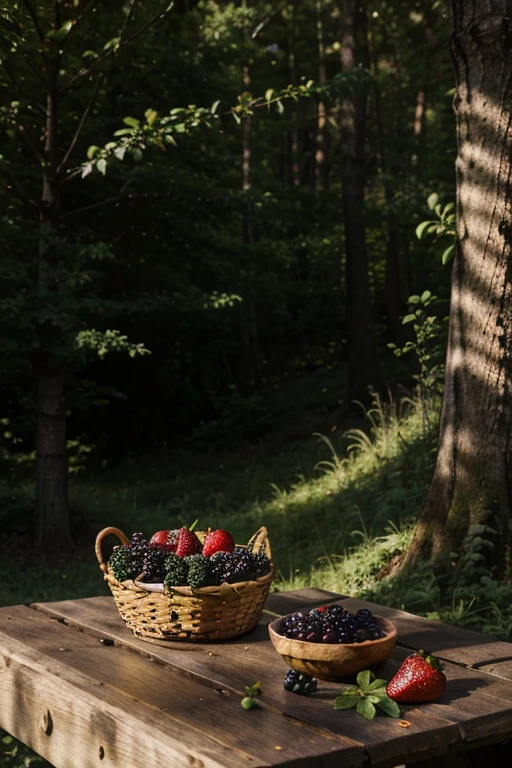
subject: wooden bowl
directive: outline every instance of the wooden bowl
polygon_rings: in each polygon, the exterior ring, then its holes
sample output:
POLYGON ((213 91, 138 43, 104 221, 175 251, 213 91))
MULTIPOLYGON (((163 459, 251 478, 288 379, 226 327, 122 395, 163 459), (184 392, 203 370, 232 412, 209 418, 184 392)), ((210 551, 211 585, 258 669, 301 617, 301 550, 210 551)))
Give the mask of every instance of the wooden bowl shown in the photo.
POLYGON ((316 643, 291 639, 279 633, 284 617, 273 621, 268 627, 270 638, 275 650, 282 656, 288 667, 324 680, 334 680, 351 676, 356 674, 360 671, 376 665, 386 660, 391 653, 396 643, 397 631, 393 623, 386 618, 374 615, 379 627, 385 634, 383 638, 351 644, 336 644, 316 643))

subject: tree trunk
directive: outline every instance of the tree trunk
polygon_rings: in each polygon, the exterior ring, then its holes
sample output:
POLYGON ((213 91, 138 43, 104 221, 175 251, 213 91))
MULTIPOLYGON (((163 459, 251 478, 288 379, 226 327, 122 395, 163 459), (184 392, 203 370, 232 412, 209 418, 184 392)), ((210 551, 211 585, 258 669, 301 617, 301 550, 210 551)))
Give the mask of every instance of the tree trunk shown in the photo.
POLYGON ((68 504, 68 467, 66 445, 66 413, 64 393, 64 370, 40 369, 39 374, 37 404, 37 509, 36 542, 41 551, 49 553, 57 547, 66 547, 71 541, 68 504))
MULTIPOLYGON (((299 112, 297 107, 292 101, 291 112, 291 125, 289 141, 289 145, 290 149, 289 154, 290 178, 293 186, 300 186, 300 180, 299 139, 299 112)), ((288 9, 287 41, 288 49, 288 70, 290 83, 295 86, 297 82, 296 43, 297 42, 296 27, 296 14, 297 16, 296 2, 292 2, 288 9)))
POLYGON ((64 393, 64 378, 65 362, 55 353, 56 333, 55 327, 45 316, 56 301, 57 284, 54 274, 57 257, 52 240, 56 239, 59 228, 60 196, 58 169, 59 160, 58 143, 58 89, 57 84, 59 65, 58 60, 48 66, 48 81, 43 172, 43 187, 40 208, 40 227, 38 265, 39 304, 42 317, 39 326, 39 348, 36 368, 37 378, 36 499, 36 543, 41 550, 48 553, 57 547, 68 547, 71 543, 68 497, 68 465, 66 445, 66 413, 64 393))
MULTIPOLYGON (((245 381, 248 389, 253 390, 256 385, 256 360, 258 352, 258 327, 253 285, 254 279, 254 271, 250 251, 246 248, 246 254, 249 254, 250 261, 246 271, 242 308, 242 340, 244 352, 244 360, 243 364, 245 381)), ((243 241, 245 246, 250 246, 256 239, 253 204, 248 194, 252 187, 252 169, 251 116, 245 115, 242 119, 242 189, 245 194, 244 201, 243 224, 243 241)), ((243 81, 245 90, 249 91, 251 84, 251 77, 249 65, 243 65, 243 81)))
MULTIPOLYGON (((327 127, 327 111, 325 102, 320 98, 317 107, 317 124, 316 141, 315 164, 315 184, 316 190, 321 192, 327 188, 328 182, 327 147, 328 138, 327 127)), ((327 80, 325 60, 325 51, 322 12, 323 12, 323 0, 316 0, 316 20, 317 42, 318 68, 318 81, 320 85, 324 85, 327 80)))
MULTIPOLYGON (((364 209, 365 197, 365 151, 367 96, 361 89, 355 88, 351 96, 343 99, 340 114, 342 146, 342 177, 346 259, 347 348, 348 364, 348 400, 365 399, 368 385, 378 385, 378 373, 374 327, 370 299, 369 263, 366 245, 364 209)), ((367 33, 366 3, 361 0, 343 0, 341 7, 341 19, 342 67, 346 70, 361 66, 367 67, 369 62, 367 33)))
POLYGON ((410 566, 420 556, 440 558, 459 544, 472 523, 490 523, 498 532, 497 542, 503 553, 509 541, 509 523, 512 483, 512 416, 511 385, 512 333, 510 321, 512 314, 512 208, 511 204, 512 152, 512 48, 512 0, 452 1, 454 29, 452 49, 457 85, 455 101, 458 143, 457 171, 457 224, 458 246, 453 268, 449 335, 438 459, 427 502, 416 528, 405 563, 410 566))
MULTIPOLYGON (((410 291, 402 267, 401 241, 400 232, 393 207, 392 169, 389 168, 386 152, 386 139, 383 116, 381 94, 377 79, 375 79, 374 95, 375 101, 375 117, 379 147, 380 163, 383 179, 383 187, 387 210, 386 217, 386 227, 387 231, 385 265, 384 301, 386 315, 388 336, 391 341, 400 347, 405 341, 405 336, 402 318, 407 308, 407 301, 410 291)), ((378 69, 374 66, 375 75, 378 69)))

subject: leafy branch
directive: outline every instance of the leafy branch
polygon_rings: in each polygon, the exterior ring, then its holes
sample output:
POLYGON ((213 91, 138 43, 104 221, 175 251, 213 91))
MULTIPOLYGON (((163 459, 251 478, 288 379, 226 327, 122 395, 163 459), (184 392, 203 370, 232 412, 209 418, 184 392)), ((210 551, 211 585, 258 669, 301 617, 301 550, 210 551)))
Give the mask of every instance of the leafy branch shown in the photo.
POLYGON ((324 84, 315 84, 313 80, 297 85, 290 85, 279 91, 269 88, 263 96, 254 97, 249 91, 238 95, 238 103, 219 114, 220 101, 216 101, 209 107, 201 107, 194 105, 173 108, 168 115, 160 116, 156 110, 150 108, 145 111, 143 120, 129 116, 123 119, 125 126, 114 133, 114 138, 102 147, 96 146, 89 147, 86 162, 70 172, 68 179, 78 175, 84 178, 95 170, 104 175, 110 162, 114 159, 123 160, 127 153, 136 161, 140 160, 144 151, 151 146, 157 146, 164 150, 167 145, 176 145, 179 135, 186 135, 203 126, 210 127, 222 116, 231 116, 239 125, 243 117, 254 115, 256 109, 275 107, 279 115, 285 111, 284 102, 291 100, 295 102, 303 98, 339 99, 356 89, 365 89, 373 76, 365 69, 340 73, 324 84))

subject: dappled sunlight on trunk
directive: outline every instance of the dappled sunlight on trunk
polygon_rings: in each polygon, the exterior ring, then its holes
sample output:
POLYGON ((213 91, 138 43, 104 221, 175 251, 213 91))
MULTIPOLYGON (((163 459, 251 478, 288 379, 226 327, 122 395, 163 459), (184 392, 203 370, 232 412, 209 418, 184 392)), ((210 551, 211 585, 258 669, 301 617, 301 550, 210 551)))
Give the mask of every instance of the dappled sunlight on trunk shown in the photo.
POLYGON ((453 267, 449 341, 438 460, 428 500, 414 535, 406 564, 410 564, 421 554, 441 557, 461 543, 470 523, 484 522, 497 529, 504 545, 508 535, 509 491, 512 485, 510 440, 512 421, 509 393, 512 349, 509 326, 512 309, 509 266, 512 242, 512 216, 510 202, 511 153, 512 147, 511 115, 512 99, 509 82, 511 59, 508 46, 509 19, 501 15, 510 3, 490 2, 492 12, 479 15, 477 9, 482 3, 465 4, 454 2, 454 21, 453 54, 458 86, 454 103, 458 130, 457 187, 457 249, 453 267))

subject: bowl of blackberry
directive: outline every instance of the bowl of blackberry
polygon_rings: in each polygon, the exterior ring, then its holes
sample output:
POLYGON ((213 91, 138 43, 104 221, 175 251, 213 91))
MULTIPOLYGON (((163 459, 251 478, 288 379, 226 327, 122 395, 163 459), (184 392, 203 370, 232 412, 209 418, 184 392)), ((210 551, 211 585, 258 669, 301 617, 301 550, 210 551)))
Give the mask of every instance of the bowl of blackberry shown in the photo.
MULTIPOLYGON (((295 685, 303 686, 313 678, 336 680, 350 677, 363 670, 384 662, 390 655, 396 643, 397 631, 393 623, 385 618, 374 614, 368 609, 363 608, 352 614, 338 604, 292 613, 273 621, 268 628, 270 640, 289 668, 284 687, 291 691, 295 685)), ((294 692, 310 692, 298 690, 294 692)))

